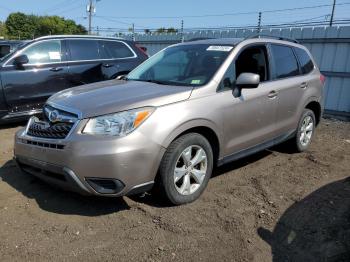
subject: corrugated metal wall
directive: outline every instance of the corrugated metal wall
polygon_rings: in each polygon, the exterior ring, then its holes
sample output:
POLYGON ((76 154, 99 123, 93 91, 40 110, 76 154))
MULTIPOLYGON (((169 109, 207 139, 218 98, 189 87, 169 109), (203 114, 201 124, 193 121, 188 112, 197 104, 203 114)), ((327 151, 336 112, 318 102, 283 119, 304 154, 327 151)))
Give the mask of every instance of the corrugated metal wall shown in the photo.
MULTIPOLYGON (((325 106, 326 110, 331 111, 350 113, 350 26, 342 27, 326 27, 304 28, 293 28, 262 30, 261 34, 294 38, 298 40, 310 50, 324 75, 327 77, 326 85, 325 106)), ((177 43, 181 41, 181 34, 162 34, 158 35, 135 35, 136 41, 148 48, 148 53, 152 55, 169 45, 177 43)), ((184 34, 184 39, 189 40, 195 38, 215 38, 236 37, 240 38, 249 36, 258 33, 254 30, 250 30, 238 29, 240 30, 216 31, 203 31, 188 33, 184 34)))

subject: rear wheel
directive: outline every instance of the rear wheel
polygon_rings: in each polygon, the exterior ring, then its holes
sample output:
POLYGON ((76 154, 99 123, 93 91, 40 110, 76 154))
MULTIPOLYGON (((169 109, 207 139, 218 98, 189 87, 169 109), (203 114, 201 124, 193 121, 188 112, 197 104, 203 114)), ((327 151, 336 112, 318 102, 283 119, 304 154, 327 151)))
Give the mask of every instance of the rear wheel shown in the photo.
POLYGON ((190 133, 180 137, 171 143, 164 156, 161 163, 159 173, 160 178, 159 189, 167 198, 172 204, 178 205, 192 202, 200 196, 206 187, 211 175, 213 167, 213 153, 209 142, 202 135, 195 133, 190 133))
POLYGON ((297 131, 296 135, 292 140, 293 145, 296 150, 296 151, 301 152, 305 151, 309 146, 311 142, 313 136, 316 123, 315 118, 313 111, 309 109, 305 109, 299 122, 297 131))

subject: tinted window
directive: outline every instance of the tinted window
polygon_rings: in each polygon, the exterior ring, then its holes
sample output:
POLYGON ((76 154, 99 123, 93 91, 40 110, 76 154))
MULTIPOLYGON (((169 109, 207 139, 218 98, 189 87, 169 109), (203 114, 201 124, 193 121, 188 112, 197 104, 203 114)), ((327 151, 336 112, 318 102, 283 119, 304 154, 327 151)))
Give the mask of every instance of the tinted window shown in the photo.
POLYGON ((72 61, 87 60, 95 60, 100 59, 99 53, 98 42, 99 41, 93 40, 68 40, 69 47, 70 49, 71 59, 72 61))
POLYGON ((27 56, 29 60, 29 64, 39 64, 44 63, 61 62, 62 60, 61 40, 51 40, 50 41, 46 41, 40 42, 37 43, 32 45, 23 51, 22 54, 27 55, 27 56))
POLYGON ((294 54, 292 48, 286 46, 278 45, 271 45, 275 66, 276 73, 276 77, 277 79, 289 77, 298 75, 299 73, 298 65, 294 54))
POLYGON ((255 47, 250 47, 242 51, 242 52, 236 60, 236 78, 237 76, 238 78, 241 73, 251 73, 258 74, 260 77, 260 81, 263 82, 269 80, 269 67, 267 61, 267 54, 266 47, 264 46, 257 46, 255 47))
POLYGON ((2 57, 9 53, 10 53, 10 46, 8 45, 1 45, 0 48, 0 57, 2 57))
POLYGON ((298 58, 302 71, 303 74, 306 74, 312 71, 314 67, 314 65, 310 57, 306 51, 300 48, 295 48, 296 54, 298 58))
POLYGON ((122 58, 133 57, 134 55, 130 48, 125 45, 125 44, 121 42, 111 41, 100 41, 101 45, 101 52, 103 49, 103 58, 111 59, 112 58, 122 58))

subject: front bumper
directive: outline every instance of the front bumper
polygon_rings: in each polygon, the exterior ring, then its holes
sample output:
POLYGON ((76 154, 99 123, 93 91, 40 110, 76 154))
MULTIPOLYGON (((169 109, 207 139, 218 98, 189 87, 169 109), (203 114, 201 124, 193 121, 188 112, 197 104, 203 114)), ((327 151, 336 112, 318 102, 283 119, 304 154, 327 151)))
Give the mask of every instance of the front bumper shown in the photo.
MULTIPOLYGON (((108 137, 99 137, 73 132, 65 139, 45 139, 28 136, 23 128, 17 132, 15 136, 15 143, 14 152, 16 161, 22 170, 32 174, 47 182, 68 190, 90 195, 120 196, 149 189, 152 185, 162 157, 165 151, 165 148, 151 140, 137 130, 127 136, 118 138, 108 137), (99 192, 88 179, 101 180, 116 181, 119 186, 118 192, 112 193, 99 192)), ((85 125, 83 122, 75 129, 80 131, 79 126, 85 125)))

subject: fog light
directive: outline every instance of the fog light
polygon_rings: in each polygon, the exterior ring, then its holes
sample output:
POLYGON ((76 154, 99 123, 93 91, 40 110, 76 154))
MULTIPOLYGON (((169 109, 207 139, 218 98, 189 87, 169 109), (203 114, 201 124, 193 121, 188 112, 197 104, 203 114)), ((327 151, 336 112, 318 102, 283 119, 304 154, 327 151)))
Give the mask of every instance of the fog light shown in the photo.
POLYGON ((119 180, 114 179, 96 178, 86 178, 86 180, 91 187, 97 192, 101 194, 116 194, 120 192, 124 189, 125 185, 119 180))

